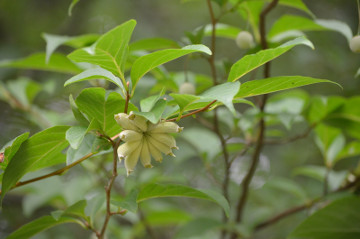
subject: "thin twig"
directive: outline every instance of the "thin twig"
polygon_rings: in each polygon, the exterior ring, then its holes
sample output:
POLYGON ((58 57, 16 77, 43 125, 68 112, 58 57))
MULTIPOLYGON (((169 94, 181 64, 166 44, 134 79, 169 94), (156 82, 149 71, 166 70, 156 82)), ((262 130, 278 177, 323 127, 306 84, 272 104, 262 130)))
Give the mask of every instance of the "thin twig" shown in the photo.
POLYGON ((305 138, 311 133, 313 129, 316 125, 317 124, 312 124, 314 125, 309 126, 304 132, 298 135, 291 137, 287 139, 277 140, 267 140, 263 143, 268 144, 285 144, 293 142, 303 138, 305 138))
MULTIPOLYGON (((210 108, 210 106, 214 104, 216 101, 217 103, 217 100, 213 100, 213 101, 209 103, 209 104, 202 108, 198 110, 196 110, 187 114, 181 116, 180 119, 182 119, 189 116, 205 111, 210 108)), ((179 118, 174 118, 166 120, 168 122, 175 121, 179 118)))

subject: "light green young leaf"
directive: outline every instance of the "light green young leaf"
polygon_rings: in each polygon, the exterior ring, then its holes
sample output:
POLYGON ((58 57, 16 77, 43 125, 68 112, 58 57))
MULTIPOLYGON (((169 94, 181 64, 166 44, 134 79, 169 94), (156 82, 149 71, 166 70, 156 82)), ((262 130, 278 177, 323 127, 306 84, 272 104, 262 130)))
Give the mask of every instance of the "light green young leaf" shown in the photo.
POLYGON ((223 208, 226 215, 229 216, 230 208, 228 203, 226 199, 220 194, 213 191, 196 189, 187 186, 170 184, 168 185, 152 184, 148 184, 140 190, 137 199, 137 203, 154 198, 165 197, 186 197, 202 199, 211 201, 216 203, 223 208))
POLYGON ((77 149, 75 149, 71 147, 68 148, 66 155, 66 165, 67 165, 71 164, 80 159, 86 155, 87 155, 90 153, 98 153, 94 151, 93 148, 96 143, 98 138, 93 134, 86 134, 80 144, 77 149))
POLYGON ((55 226, 58 225, 66 223, 76 223, 82 225, 83 225, 81 221, 77 219, 70 217, 61 217, 57 220, 55 219, 51 216, 44 216, 42 217, 37 219, 21 227, 17 230, 9 235, 6 239, 27 239, 45 230, 55 226))
POLYGON ((124 81, 125 81, 124 73, 124 69, 129 49, 128 43, 129 43, 132 33, 136 24, 136 20, 130 20, 115 28, 106 33, 102 36, 95 42, 93 46, 87 48, 79 49, 75 51, 68 55, 69 58, 77 62, 86 62, 90 63, 95 64, 105 69, 110 71, 124 81))
POLYGON ((288 239, 301 239, 305 238, 310 239, 323 239, 327 238, 336 239, 356 239, 360 238, 360 231, 359 226, 360 218, 360 214, 358 213, 360 209, 360 198, 356 196, 350 196, 352 197, 343 198, 332 203, 316 212, 309 217, 304 221, 289 235, 288 239))
POLYGON ((34 54, 22 59, 12 60, 6 60, 0 61, 0 68, 13 68, 28 69, 41 70, 58 72, 62 73, 75 74, 80 73, 82 70, 76 65, 63 55, 59 53, 54 53, 48 63, 46 65, 46 53, 36 53, 34 54))
POLYGON ((262 50, 254 54, 248 55, 245 56, 236 62, 231 68, 229 74, 228 81, 233 82, 237 80, 246 74, 251 71, 272 60, 288 51, 294 47, 298 45, 306 45, 313 49, 313 44, 308 40, 304 37, 300 37, 293 40, 287 42, 278 47, 270 49, 262 50))
POLYGON ((72 110, 74 116, 78 123, 83 126, 88 126, 89 122, 85 117, 80 111, 77 106, 73 97, 71 93, 69 96, 69 100, 70 106, 72 110))
POLYGON ((164 210, 160 211, 158 210, 148 213, 146 218, 150 225, 157 226, 167 226, 180 225, 185 223, 192 219, 191 213, 180 209, 171 209, 167 208, 164 210))
POLYGON ((166 101, 163 99, 159 99, 161 100, 158 100, 149 112, 133 112, 135 115, 139 115, 144 117, 150 121, 151 123, 155 124, 159 122, 167 104, 166 105, 166 101))
POLYGON ((351 142, 344 147, 337 156, 336 161, 338 161, 346 158, 353 157, 359 155, 360 155, 360 142, 358 141, 355 141, 351 142))
POLYGON ((266 94, 283 90, 290 89, 317 83, 331 83, 341 86, 335 82, 327 80, 313 78, 309 77, 299 76, 280 76, 278 77, 273 77, 265 79, 249 81, 242 84, 240 89, 238 93, 236 94, 235 98, 243 98, 250 97, 258 95, 266 94))
POLYGON ((239 90, 240 86, 240 82, 228 82, 218 85, 217 85, 207 90, 203 93, 200 95, 201 99, 216 100, 222 103, 235 115, 236 113, 235 109, 233 105, 233 100, 235 96, 239 90))
POLYGON ((205 53, 211 55, 210 49, 203 45, 190 45, 180 49, 169 49, 157 51, 138 58, 134 63, 131 70, 132 92, 132 96, 134 93, 134 91, 138 82, 146 73, 159 66, 163 64, 176 59, 182 56, 192 53, 196 52, 200 52, 205 53))
POLYGON ((130 51, 136 51, 143 50, 148 51, 164 49, 169 48, 180 48, 179 44, 176 42, 172 40, 164 38, 149 38, 147 39, 142 39, 132 43, 129 45, 130 51))
MULTIPOLYGON (((298 9, 303 11, 310 15, 313 18, 315 18, 315 16, 302 1, 303 0, 280 0, 279 3, 279 4, 283 4, 282 5, 298 9)), ((267 0, 269 1, 271 0, 267 0)))
POLYGON ((69 127, 70 126, 56 126, 40 132, 34 135, 22 143, 20 148, 9 163, 4 173, 2 187, 1 199, 3 199, 4 195, 17 183, 19 179, 27 173, 38 169, 51 166, 57 163, 65 161, 65 155, 62 154, 62 150, 68 146, 68 142, 65 138, 65 134, 69 127))
MULTIPOLYGON (((111 137, 115 135, 120 132, 121 128, 116 122, 113 116, 118 113, 124 112, 125 100, 122 99, 121 95, 115 92, 110 93, 106 99, 106 93, 105 89, 101 88, 87 88, 82 91, 75 101, 77 106, 79 110, 85 114, 90 120, 96 119, 100 124, 101 130, 111 137)), ((129 111, 137 109, 131 104, 129 104, 129 111)))
POLYGON ((121 80, 109 71, 101 68, 102 67, 97 67, 99 68, 95 68, 86 70, 75 76, 74 76, 65 82, 64 86, 70 85, 70 84, 87 80, 102 78, 111 82, 118 86, 122 91, 122 92, 126 92, 122 83, 121 80))
POLYGON ((66 45, 71 46, 77 48, 88 46, 92 44, 97 40, 99 36, 95 34, 90 34, 72 37, 68 36, 55 35, 51 34, 43 33, 42 36, 46 42, 46 63, 49 63, 50 58, 53 53, 58 47, 62 45, 66 45))
POLYGON ((156 103, 160 98, 162 94, 160 93, 161 94, 151 96, 141 100, 140 103, 140 107, 142 112, 148 112, 153 108, 156 103))

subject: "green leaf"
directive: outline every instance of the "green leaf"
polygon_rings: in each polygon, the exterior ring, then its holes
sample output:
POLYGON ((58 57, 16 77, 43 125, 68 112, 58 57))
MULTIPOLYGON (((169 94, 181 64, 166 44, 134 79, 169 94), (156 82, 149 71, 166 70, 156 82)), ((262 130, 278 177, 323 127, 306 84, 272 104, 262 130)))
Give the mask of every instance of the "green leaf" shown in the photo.
POLYGON ((186 197, 202 199, 211 201, 216 203, 223 208, 226 215, 229 216, 230 208, 228 203, 226 199, 220 194, 216 192, 208 190, 204 190, 196 189, 189 187, 181 185, 172 185, 148 184, 140 190, 139 195, 138 193, 137 203, 150 199, 154 198, 165 197, 186 197))
POLYGON ((68 148, 66 156, 66 165, 67 165, 71 164, 80 159, 86 155, 87 155, 90 153, 96 153, 93 149, 94 145, 96 144, 97 138, 94 134, 86 134, 80 144, 77 149, 75 149, 71 147, 68 148))
POLYGON ((112 204, 121 208, 121 209, 125 209, 134 213, 136 213, 138 208, 137 199, 138 195, 138 191, 135 189, 134 189, 124 198, 116 197, 112 197, 111 201, 111 205, 112 204))
POLYGON ((159 122, 167 104, 166 105, 166 101, 162 99, 159 99, 153 107, 149 112, 132 112, 136 115, 139 115, 144 117, 150 121, 151 123, 155 124, 159 122))
POLYGON ((325 239, 329 238, 334 239, 356 239, 360 238, 360 231, 359 227, 360 221, 360 214, 358 213, 360 209, 360 198, 356 196, 352 196, 335 201, 327 206, 321 209, 313 214, 303 222, 289 235, 288 239, 301 239, 305 238, 310 239, 325 239))
MULTIPOLYGON (((221 37, 228 38, 233 40, 236 39, 237 36, 240 31, 242 31, 243 30, 234 26, 229 25, 220 23, 217 23, 215 27, 215 31, 216 37, 221 37)), ((212 25, 210 24, 208 25, 206 25, 204 31, 205 36, 211 36, 212 34, 212 25)))
POLYGON ((4 196, 18 181, 18 180, 28 172, 53 165, 65 161, 65 155, 62 154, 62 150, 68 146, 68 142, 65 138, 65 134, 69 127, 70 126, 56 126, 40 132, 34 135, 25 141, 9 163, 4 173, 2 187, 1 200, 4 196))
POLYGON ((236 94, 235 98, 243 98, 250 97, 258 95, 266 94, 283 90, 295 88, 312 84, 319 83, 331 83, 335 84, 340 85, 334 82, 327 80, 301 76, 280 76, 278 77, 273 77, 265 79, 249 81, 242 84, 240 89, 238 93, 236 94))
POLYGON ((169 49, 157 51, 138 58, 134 63, 131 70, 132 91, 132 95, 133 94, 137 84, 141 77, 143 77, 146 73, 155 68, 163 64, 178 58, 185 55, 196 52, 202 52, 211 55, 210 49, 203 45, 190 45, 179 49, 169 49))
POLYGON ((235 96, 239 90, 240 86, 240 82, 228 82, 218 85, 217 85, 207 90, 200 95, 201 99, 209 99, 210 101, 215 100, 216 100, 222 103, 235 115, 236 113, 235 109, 233 105, 233 100, 235 96))
POLYGON ((289 31, 297 30, 304 31, 309 31, 326 30, 326 28, 318 24, 314 21, 311 19, 300 16, 290 15, 284 15, 276 21, 273 25, 268 34, 268 38, 271 39, 275 37, 277 35, 284 32, 289 31))
POLYGON ((180 48, 179 44, 176 42, 172 40, 164 38, 149 38, 147 39, 142 39, 132 43, 129 45, 130 51, 137 51, 142 50, 149 51, 162 49, 171 48, 180 48))
POLYGON ((302 1, 303 0, 280 0, 279 3, 279 4, 283 4, 282 5, 298 9, 303 11, 310 15, 311 17, 315 18, 314 14, 312 13, 302 1))
POLYGON ((176 226, 187 222, 192 218, 191 214, 180 209, 170 209, 168 208, 162 211, 155 211, 148 213, 147 214, 146 218, 148 222, 150 225, 159 226, 167 226, 171 225, 176 226))
POLYGON ((192 103, 201 98, 198 96, 183 94, 177 94, 171 93, 170 96, 174 98, 175 102, 178 104, 180 109, 179 115, 180 117, 185 110, 186 112, 186 107, 190 105, 192 103))
MULTIPOLYGON (((260 14, 264 7, 265 1, 243 1, 239 6, 238 10, 240 14, 243 18, 244 20, 249 22, 253 31, 255 37, 258 41, 260 40, 259 25, 259 18, 260 14)), ((231 0, 236 4, 237 4, 238 0, 231 0)))
POLYGON ((323 96, 319 97, 313 97, 311 100, 309 108, 306 113, 306 116, 308 120, 312 123, 316 123, 326 119, 328 116, 335 112, 339 109, 344 105, 346 100, 343 98, 338 96, 326 97, 323 96))
POLYGON ((57 220, 55 219, 51 216, 44 216, 42 217, 37 219, 21 227, 17 230, 8 236, 7 239, 27 239, 45 230, 55 226, 58 225, 66 223, 76 223, 82 225, 83 225, 79 220, 69 217, 61 217, 57 220))
POLYGON ((28 138, 29 134, 30 133, 26 132, 18 136, 14 139, 9 142, 3 146, 3 147, 0 151, 2 153, 4 153, 4 157, 3 162, 0 163, 0 168, 5 169, 10 161, 18 150, 23 142, 28 138))
POLYGON ((162 94, 160 93, 161 94, 151 96, 141 100, 140 103, 140 107, 142 112, 149 112, 154 106, 158 101, 160 98, 162 94))
POLYGON ((228 79, 228 81, 233 82, 237 80, 249 72, 274 59, 279 56, 283 54, 291 49, 295 46, 300 45, 305 45, 313 48, 312 43, 304 37, 300 37, 293 40, 287 42, 278 47, 270 49, 262 50, 254 54, 244 56, 244 57, 239 60, 231 67, 228 79))
POLYGON ((46 64, 46 53, 36 53, 25 58, 16 60, 6 60, 0 61, 0 68, 11 68, 28 69, 41 70, 58 72, 72 74, 76 74, 82 71, 81 69, 67 58, 63 55, 59 53, 54 53, 50 59, 48 64, 46 64))
POLYGON ((55 35, 44 33, 43 32, 42 36, 46 42, 46 63, 48 63, 52 54, 59 46, 64 45, 74 46, 74 47, 78 48, 90 45, 95 42, 98 38, 100 36, 93 34, 83 35, 74 37, 66 36, 55 35))
POLYGON ((16 98, 21 104, 24 108, 30 108, 32 104, 34 99, 38 94, 41 90, 41 85, 38 83, 28 78, 24 77, 17 78, 19 79, 8 81, 7 84, 7 88, 10 92, 12 96, 16 98))
POLYGON ((285 178, 274 178, 270 180, 266 183, 267 188, 268 187, 272 187, 271 188, 280 190, 291 194, 299 199, 300 199, 301 202, 305 202, 309 199, 308 198, 305 191, 300 185, 289 179, 285 178))
POLYGON ((195 236, 200 236, 209 231, 210 230, 218 229, 222 227, 224 225, 220 221, 212 218, 197 218, 195 219, 188 222, 188 223, 181 227, 177 233, 175 238, 179 239, 184 238, 195 238, 199 238, 195 236))
MULTIPOLYGON (((111 92, 106 99, 106 93, 105 89, 101 88, 87 88, 82 91, 75 101, 80 111, 84 113, 91 120, 96 119, 100 124, 101 130, 111 137, 115 135, 121 131, 121 127, 117 124, 113 116, 118 113, 124 112, 125 100, 122 99, 121 95, 115 92, 111 92)), ((137 109, 131 104, 129 104, 129 111, 137 109)))
POLYGON ((102 67, 98 67, 98 68, 89 69, 75 76, 74 76, 65 82, 64 86, 70 85, 70 84, 87 80, 101 78, 109 81, 113 83, 119 87, 122 91, 122 92, 126 92, 122 83, 120 79, 114 75, 109 71, 101 68, 102 67))
POLYGON ((73 149, 77 149, 81 143, 84 138, 84 137, 87 132, 87 128, 82 126, 71 126, 66 132, 66 139, 70 144, 70 145, 73 149))
POLYGON ((338 161, 346 158, 353 157, 359 155, 360 155, 360 142, 358 141, 353 141, 345 146, 340 152, 337 156, 336 161, 338 161))
POLYGON ((131 36, 136 24, 136 20, 130 20, 115 28, 106 33, 97 40, 93 46, 87 48, 79 49, 75 51, 68 55, 69 58, 77 62, 86 62, 98 65, 103 68, 110 71, 124 81, 125 80, 124 73, 124 69, 129 49, 128 43, 129 43, 131 36))

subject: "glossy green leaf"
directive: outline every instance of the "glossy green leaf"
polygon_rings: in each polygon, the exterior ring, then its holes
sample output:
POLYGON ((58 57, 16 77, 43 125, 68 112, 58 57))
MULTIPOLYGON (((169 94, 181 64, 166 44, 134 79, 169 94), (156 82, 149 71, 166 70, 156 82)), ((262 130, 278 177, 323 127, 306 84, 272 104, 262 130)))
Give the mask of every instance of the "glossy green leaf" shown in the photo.
MULTIPOLYGON (((106 93, 105 89, 101 88, 87 88, 82 91, 75 101, 80 111, 84 113, 91 120, 96 119, 100 124, 102 132, 103 130, 110 138, 120 132, 121 128, 116 122, 113 116, 118 113, 124 112, 125 100, 121 96, 121 95, 115 92, 111 92, 106 98, 106 93)), ((131 104, 129 104, 129 111, 137 109, 131 104)))
POLYGON ((163 64, 176 59, 182 56, 192 53, 196 52, 200 52, 205 53, 211 55, 210 49, 203 45, 191 45, 178 49, 169 49, 157 51, 138 58, 134 63, 131 70, 131 77, 133 90, 132 91, 132 95, 136 86, 141 77, 143 77, 146 73, 159 66, 163 64))
POLYGON ((298 30, 303 31, 311 31, 322 30, 326 30, 326 28, 316 23, 314 20, 300 16, 290 15, 284 15, 276 21, 273 25, 268 34, 268 36, 270 39, 281 33, 288 31, 298 30))
POLYGON ((218 85, 217 85, 207 90, 200 95, 201 99, 208 99, 209 101, 216 100, 222 103, 234 114, 236 114, 235 108, 234 108, 233 104, 233 100, 235 96, 239 90, 240 86, 240 82, 228 82, 218 85))
POLYGON ((95 147, 98 147, 98 137, 97 137, 93 134, 86 134, 77 149, 75 149, 71 147, 68 148, 66 155, 66 165, 69 165, 89 154, 91 153, 95 154, 99 152, 101 150, 96 150, 95 147))
POLYGON ((360 209, 360 198, 356 196, 352 196, 335 201, 327 206, 321 209, 313 214, 299 225, 288 237, 290 239, 301 239, 305 238, 310 239, 345 239, 356 239, 360 238, 360 230, 359 226, 360 220, 360 214, 358 213, 360 209))
POLYGON ((6 239, 27 239, 45 230, 55 226, 58 225, 66 223, 76 223, 82 225, 82 223, 78 220, 74 218, 68 217, 61 217, 57 220, 55 219, 51 216, 44 216, 42 217, 37 219, 21 227, 17 230, 9 235, 6 239))
POLYGON ((265 79, 249 81, 242 84, 240 89, 238 93, 236 94, 235 98, 243 98, 275 92, 283 90, 295 88, 308 85, 319 83, 329 83, 338 84, 334 82, 327 80, 313 78, 309 77, 299 76, 281 76, 277 77, 273 77, 265 79))
POLYGON ((208 190, 204 190, 196 189, 186 186, 180 185, 175 185, 171 184, 167 185, 153 184, 148 184, 140 190, 137 200, 138 203, 149 199, 163 197, 186 197, 202 199, 211 201, 216 203, 223 208, 226 215, 229 216, 230 208, 228 203, 226 199, 220 194, 216 192, 208 190))
POLYGON ((75 74, 80 73, 82 70, 76 65, 63 55, 59 53, 54 53, 50 59, 48 64, 46 64, 46 53, 36 53, 34 54, 22 59, 12 60, 6 60, 0 61, 0 68, 13 68, 26 69, 41 70, 58 72, 62 73, 75 74))
POLYGON ((2 189, 1 198, 3 199, 4 195, 17 183, 19 179, 27 173, 38 169, 54 165, 54 164, 65 161, 65 155, 62 154, 62 150, 68 146, 68 142, 65 138, 65 134, 69 127, 70 126, 56 126, 40 132, 34 135, 25 141, 9 163, 4 173, 2 185, 2 189))
POLYGON ((138 191, 134 189, 124 198, 116 197, 112 197, 111 202, 111 204, 120 207, 121 209, 125 209, 134 213, 136 213, 138 208, 137 199, 138 195, 138 191))
POLYGON ((74 76, 65 82, 64 86, 70 85, 70 84, 87 80, 102 78, 111 82, 118 86, 124 93, 125 91, 123 84, 120 79, 113 74, 109 71, 99 67, 97 68, 89 69, 75 76, 74 76))
MULTIPOLYGON (((215 27, 215 31, 216 37, 221 37, 228 38, 233 40, 236 39, 237 36, 240 31, 242 31, 243 30, 239 28, 234 26, 228 25, 227 24, 217 23, 215 27)), ((208 25, 206 25, 204 31, 205 36, 211 36, 212 34, 212 25, 210 24, 208 25)))
POLYGON ((88 46, 92 44, 97 40, 99 36, 94 34, 83 35, 74 37, 66 36, 54 35, 45 33, 42 35, 46 43, 46 63, 48 63, 52 54, 59 46, 64 45, 68 45, 77 48, 88 46))
POLYGON ((180 48, 179 44, 176 42, 172 40, 164 38, 149 38, 147 39, 142 39, 132 43, 129 45, 130 51, 136 51, 143 50, 148 51, 164 49, 169 48, 180 48))
POLYGON ((4 153, 4 157, 3 162, 0 163, 0 168, 5 169, 8 164, 15 154, 19 149, 22 143, 27 139, 28 139, 29 133, 27 132, 18 136, 14 139, 9 142, 3 146, 3 147, 0 151, 0 153, 4 153))
POLYGON ((155 124, 159 122, 164 111, 166 106, 166 101, 162 99, 158 100, 149 112, 133 112, 134 114, 139 115, 144 117, 154 124, 155 124))
POLYGON ((86 62, 94 64, 99 66, 111 72, 123 80, 125 79, 124 74, 124 69, 129 49, 128 43, 129 43, 132 33, 136 24, 136 20, 130 20, 115 28, 106 33, 102 36, 95 42, 93 46, 87 48, 79 49, 75 51, 68 55, 69 58, 77 62, 86 62))
POLYGON ((158 95, 155 95, 145 98, 140 101, 140 107, 142 112, 149 112, 154 106, 157 103, 161 96, 161 94, 156 94, 158 95))
POLYGON ((231 67, 228 79, 228 81, 233 82, 237 80, 249 72, 259 67, 268 62, 285 53, 291 49, 295 46, 300 45, 305 45, 313 48, 312 43, 304 37, 300 37, 293 40, 287 42, 278 47, 270 49, 262 50, 254 54, 244 56, 244 57, 239 60, 231 67))

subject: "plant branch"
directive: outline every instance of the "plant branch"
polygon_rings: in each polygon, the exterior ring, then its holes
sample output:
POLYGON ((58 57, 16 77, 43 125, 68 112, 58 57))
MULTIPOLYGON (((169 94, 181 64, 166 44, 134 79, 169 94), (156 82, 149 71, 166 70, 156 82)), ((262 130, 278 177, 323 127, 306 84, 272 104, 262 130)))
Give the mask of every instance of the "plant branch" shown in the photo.
MULTIPOLYGON (((249 192, 250 184, 257 168, 262 148, 264 144, 265 128, 265 120, 263 116, 259 123, 259 131, 255 148, 252 158, 251 166, 242 183, 242 193, 239 199, 236 207, 236 211, 235 222, 239 224, 242 220, 243 213, 247 200, 249 192)), ((266 23, 265 19, 267 14, 278 4, 278 0, 274 0, 261 12, 260 17, 259 25, 260 33, 260 37, 262 49, 267 49, 268 45, 266 39, 265 23, 266 23)), ((264 73, 264 78, 268 78, 270 75, 270 64, 269 62, 265 64, 264 73)), ((263 95, 262 100, 259 106, 261 112, 264 112, 265 105, 267 100, 267 95, 263 95)), ((230 239, 236 239, 238 236, 233 232, 230 239)))
MULTIPOLYGON (((291 208, 284 211, 271 218, 266 220, 263 222, 258 224, 255 228, 255 230, 260 230, 264 228, 272 225, 281 220, 298 212, 302 211, 311 207, 320 201, 324 199, 326 195, 321 196, 323 197, 319 197, 312 200, 302 205, 291 208)), ((350 182, 343 186, 342 186, 335 190, 329 193, 330 194, 348 190, 360 183, 360 177, 357 177, 354 181, 350 182)))
POLYGON ((285 144, 293 142, 303 138, 306 138, 311 132, 316 125, 317 124, 313 124, 307 128, 303 133, 289 138, 288 139, 276 140, 267 140, 263 143, 268 144, 285 144))

